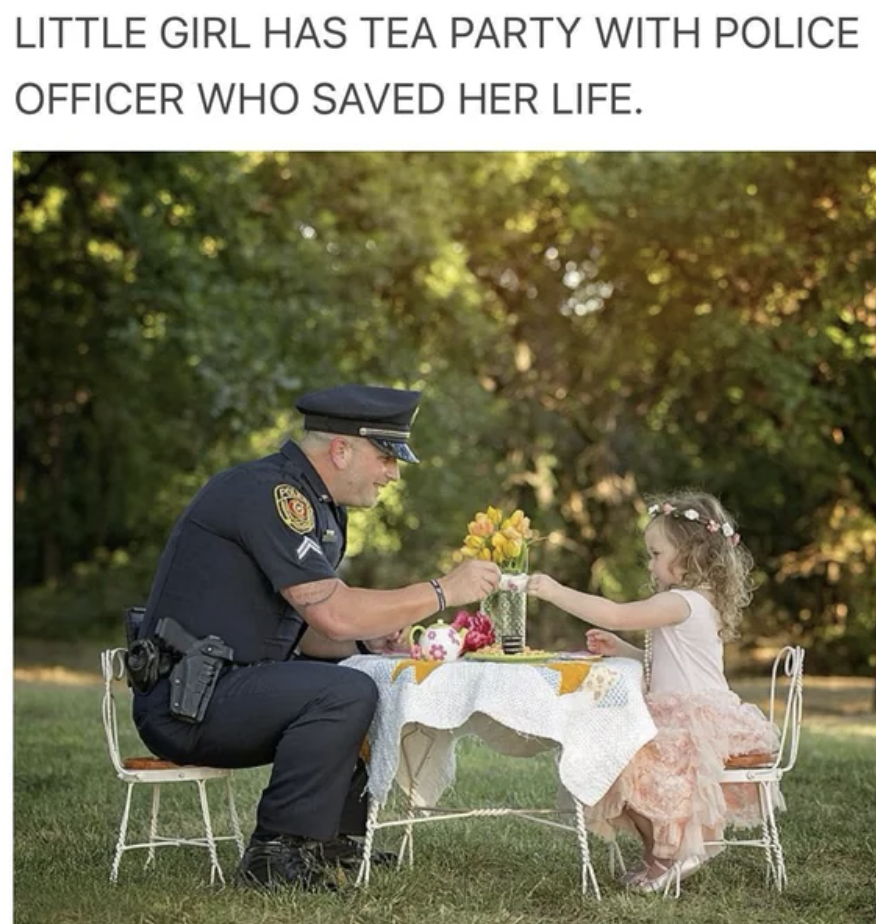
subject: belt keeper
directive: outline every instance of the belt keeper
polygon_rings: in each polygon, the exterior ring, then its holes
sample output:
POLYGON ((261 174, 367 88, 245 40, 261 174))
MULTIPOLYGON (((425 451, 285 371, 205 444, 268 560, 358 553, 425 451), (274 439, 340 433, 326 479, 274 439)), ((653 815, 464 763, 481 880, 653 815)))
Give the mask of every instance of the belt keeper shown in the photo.
POLYGON ((438 580, 432 578, 429 582, 436 594, 439 606, 439 611, 443 611, 447 606, 444 592, 438 580))

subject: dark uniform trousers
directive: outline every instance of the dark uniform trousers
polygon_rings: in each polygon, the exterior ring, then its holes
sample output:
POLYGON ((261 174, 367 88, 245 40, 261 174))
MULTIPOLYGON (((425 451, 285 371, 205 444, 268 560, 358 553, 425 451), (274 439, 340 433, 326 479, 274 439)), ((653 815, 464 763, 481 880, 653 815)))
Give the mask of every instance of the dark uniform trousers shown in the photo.
POLYGON ((288 834, 327 841, 339 834, 364 834, 367 808, 364 792, 365 774, 358 753, 375 711, 378 694, 371 677, 353 669, 309 661, 266 661, 228 670, 220 679, 202 724, 194 725, 173 718, 168 712, 169 680, 162 679, 149 694, 135 696, 134 718, 143 742, 160 757, 176 762, 230 768, 242 768, 273 764, 270 780, 261 797, 257 811, 257 836, 288 834))

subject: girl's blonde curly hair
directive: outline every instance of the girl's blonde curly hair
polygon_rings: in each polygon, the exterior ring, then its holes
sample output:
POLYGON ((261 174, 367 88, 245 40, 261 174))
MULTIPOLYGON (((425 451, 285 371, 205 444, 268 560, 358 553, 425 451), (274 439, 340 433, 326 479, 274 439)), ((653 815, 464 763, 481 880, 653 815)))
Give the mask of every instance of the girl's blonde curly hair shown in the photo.
POLYGON ((707 588, 712 592, 715 606, 720 616, 721 634, 724 641, 738 636, 743 610, 750 603, 755 585, 751 577, 754 564, 752 556, 740 542, 736 524, 718 500, 712 495, 691 490, 681 491, 647 498, 651 523, 658 523, 668 540, 677 551, 679 564, 684 574, 680 586, 688 589, 707 588))

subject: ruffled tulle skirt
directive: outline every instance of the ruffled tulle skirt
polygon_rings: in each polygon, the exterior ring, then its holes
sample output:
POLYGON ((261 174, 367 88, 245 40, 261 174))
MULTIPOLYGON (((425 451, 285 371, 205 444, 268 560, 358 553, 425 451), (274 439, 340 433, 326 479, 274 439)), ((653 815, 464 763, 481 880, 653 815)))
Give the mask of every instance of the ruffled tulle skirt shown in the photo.
MULTIPOLYGON (((720 784, 725 761, 734 755, 777 751, 779 740, 778 732, 755 705, 742 703, 733 692, 710 691, 697 693, 668 693, 647 695, 646 700, 658 731, 656 737, 639 751, 598 804, 587 809, 588 828, 611 840, 617 831, 636 832, 624 811, 626 807, 652 821, 656 857, 684 859, 690 856, 706 857, 717 852, 719 848, 706 848, 705 841, 720 840, 726 826, 744 828, 760 825, 757 784, 720 784)), ((775 806, 782 811, 785 805, 776 785, 773 794, 775 806)))

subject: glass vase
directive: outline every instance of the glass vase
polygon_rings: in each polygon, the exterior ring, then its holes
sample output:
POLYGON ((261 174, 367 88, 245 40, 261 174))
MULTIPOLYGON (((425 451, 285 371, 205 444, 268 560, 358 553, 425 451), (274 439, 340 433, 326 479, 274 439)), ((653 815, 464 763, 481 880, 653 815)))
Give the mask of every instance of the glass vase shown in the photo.
POLYGON ((494 592, 484 599, 482 607, 492 621, 497 642, 505 654, 518 654, 523 652, 526 642, 526 611, 527 597, 525 592, 514 590, 502 589, 494 592))

